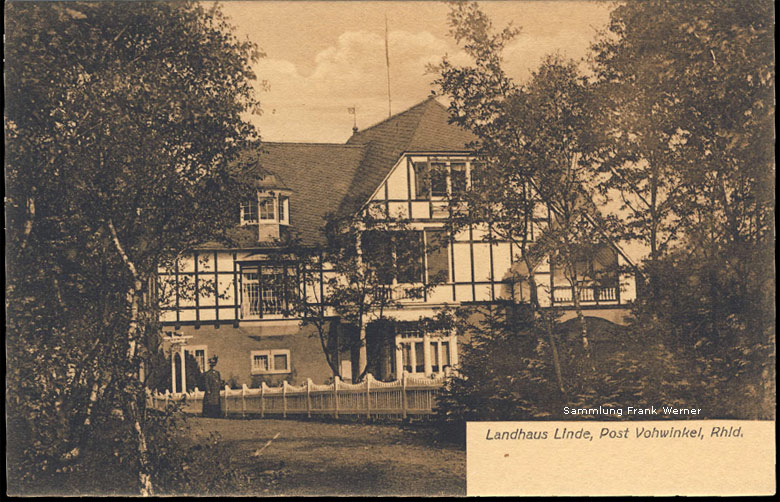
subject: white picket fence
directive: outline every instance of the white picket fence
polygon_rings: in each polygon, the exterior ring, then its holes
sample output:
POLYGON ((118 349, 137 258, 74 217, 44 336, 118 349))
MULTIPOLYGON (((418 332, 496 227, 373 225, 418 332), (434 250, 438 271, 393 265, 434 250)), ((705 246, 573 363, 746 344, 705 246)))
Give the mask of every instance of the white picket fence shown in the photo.
MULTIPOLYGON (((260 388, 249 388, 244 384, 241 389, 231 389, 227 386, 220 393, 224 415, 269 417, 332 416, 398 417, 402 418, 432 414, 438 394, 444 383, 443 375, 432 378, 404 374, 401 379, 390 382, 380 382, 368 374, 363 382, 356 384, 344 383, 336 376, 334 383, 325 385, 314 384, 309 378, 303 385, 294 386, 284 381, 280 387, 269 387, 263 382, 260 388)), ((148 393, 147 407, 160 410, 174 402, 182 402, 183 412, 199 414, 202 410, 203 391, 196 390, 188 393, 148 393)))

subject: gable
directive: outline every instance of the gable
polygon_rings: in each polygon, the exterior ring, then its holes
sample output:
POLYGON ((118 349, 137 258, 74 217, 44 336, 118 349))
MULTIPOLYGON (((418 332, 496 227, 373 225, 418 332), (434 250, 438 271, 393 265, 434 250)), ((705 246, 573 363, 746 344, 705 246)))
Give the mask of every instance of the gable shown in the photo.
POLYGON ((431 97, 418 104, 377 124, 356 133, 346 142, 350 145, 366 145, 367 149, 365 158, 356 172, 350 191, 352 198, 341 205, 341 210, 354 212, 368 200, 398 162, 402 154, 409 152, 465 152, 469 150, 469 144, 478 140, 471 132, 449 123, 449 115, 447 109, 431 97))

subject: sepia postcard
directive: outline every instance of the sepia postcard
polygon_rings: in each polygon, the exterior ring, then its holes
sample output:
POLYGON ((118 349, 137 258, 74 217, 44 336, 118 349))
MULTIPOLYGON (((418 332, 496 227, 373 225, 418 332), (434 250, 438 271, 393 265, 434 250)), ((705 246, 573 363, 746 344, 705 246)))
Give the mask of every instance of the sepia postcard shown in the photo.
POLYGON ((768 0, 526 1, 15 1, 5 2, 6 424, 7 496, 424 496, 771 495, 776 492, 775 179, 775 97, 774 4, 768 0))

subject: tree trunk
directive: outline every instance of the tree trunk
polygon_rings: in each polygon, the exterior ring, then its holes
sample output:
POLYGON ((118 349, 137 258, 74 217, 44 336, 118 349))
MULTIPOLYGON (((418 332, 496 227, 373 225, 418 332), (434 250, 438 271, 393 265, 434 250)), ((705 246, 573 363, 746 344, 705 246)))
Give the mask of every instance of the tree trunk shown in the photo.
MULTIPOLYGON (((558 387, 565 402, 567 402, 567 397, 562 375, 562 371, 558 351, 551 324, 552 320, 543 319, 548 337, 548 342, 551 348, 553 366, 555 371, 558 387)), ((545 316, 541 312, 540 305, 538 299, 538 291, 535 279, 534 267, 524 250, 525 246, 525 241, 521 247, 522 257, 528 271, 528 276, 530 296, 530 301, 535 314, 545 316)))
POLYGON ((334 377, 341 376, 339 367, 340 355, 340 340, 341 334, 335 320, 329 323, 326 331, 324 316, 323 313, 316 322, 316 326, 322 349, 328 365, 331 370, 334 377), (333 346, 335 343, 335 351, 333 346))
MULTIPOLYGON (((139 476, 140 492, 142 496, 150 496, 154 495, 148 456, 148 450, 145 431, 142 426, 137 402, 138 396, 134 391, 128 398, 128 410, 136 436, 137 446, 137 451, 139 458, 139 476)), ((141 295, 142 281, 136 279, 128 292, 128 299, 132 298, 131 303, 131 316, 128 331, 128 355, 132 365, 129 380, 137 379, 135 368, 135 359, 138 342, 140 321, 139 317, 139 296, 141 295)))
MULTIPOLYGON (((654 311, 658 308, 657 301, 659 296, 658 271, 658 263, 659 259, 658 252, 658 233, 659 219, 657 203, 658 181, 658 175, 655 161, 653 158, 653 166, 651 172, 651 186, 650 217, 651 221, 650 230, 650 260, 651 268, 649 276, 651 296, 654 311)), ((658 318, 654 312, 654 319, 658 318)))
POLYGON ((590 356, 589 349, 590 345, 588 337, 588 333, 587 324, 580 303, 580 290, 578 282, 576 278, 571 282, 572 288, 573 302, 577 318, 580 325, 581 337, 583 347, 590 356))
POLYGON ((574 280, 571 281, 573 293, 573 302, 580 327, 582 344, 585 352, 585 356, 589 364, 590 369, 595 373, 595 367, 592 355, 588 334, 587 323, 582 310, 579 298, 580 290, 575 270, 574 275, 574 280))
POLYGON ((367 352, 366 341, 365 314, 363 306, 370 305, 370 301, 366 303, 366 276, 367 276, 362 257, 362 233, 358 231, 356 242, 356 253, 357 257, 356 264, 363 278, 363 282, 361 290, 362 295, 360 308, 358 314, 360 324, 359 329, 358 368, 352 371, 353 375, 357 374, 357 381, 361 381, 367 370, 367 352))
POLYGON ((359 335, 358 367, 357 369, 358 381, 361 381, 365 376, 367 369, 368 362, 367 359, 366 330, 365 323, 361 323, 359 335))
MULTIPOLYGON (((138 381, 137 376, 134 371, 136 350, 140 329, 140 311, 139 298, 143 293, 143 283, 135 265, 124 250, 112 221, 108 225, 117 251, 126 265, 132 278, 131 285, 128 289, 126 297, 130 307, 130 315, 127 332, 128 354, 131 364, 128 384, 134 380, 138 381)), ((148 458, 148 450, 145 432, 141 423, 141 418, 138 411, 137 396, 134 390, 126 400, 126 407, 136 435, 139 470, 138 474, 139 478, 140 492, 141 496, 150 496, 154 494, 148 458)), ((139 387, 143 395, 143 386, 139 387)))
POLYGON ((557 348, 557 344, 555 340, 555 336, 549 322, 545 321, 547 328, 548 341, 551 347, 552 356, 554 368, 559 389, 563 398, 564 402, 568 402, 568 400, 562 377, 562 372, 557 348))

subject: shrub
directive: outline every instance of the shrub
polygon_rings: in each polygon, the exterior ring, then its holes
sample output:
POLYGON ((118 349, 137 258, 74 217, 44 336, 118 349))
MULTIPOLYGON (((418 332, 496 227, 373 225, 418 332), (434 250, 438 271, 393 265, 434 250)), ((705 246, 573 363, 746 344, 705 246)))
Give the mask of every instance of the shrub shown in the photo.
POLYGON ((564 407, 589 408, 600 406, 614 408, 661 406, 702 406, 698 388, 689 376, 691 364, 677 353, 659 341, 637 338, 629 330, 599 319, 587 318, 591 342, 589 359, 581 343, 575 321, 554 324, 553 339, 559 356, 564 393, 559 388, 553 362, 550 337, 543 325, 528 312, 522 313, 522 307, 490 307, 463 317, 480 318, 477 322, 460 322, 465 340, 458 373, 449 380, 438 402, 436 420, 445 437, 465 442, 465 422, 470 421, 544 420, 628 418, 643 418, 611 415, 573 415, 564 413, 564 407))
MULTIPOLYGON (((25 459, 17 447, 24 443, 17 441, 9 443, 8 456, 8 479, 9 493, 29 495, 59 494, 76 495, 137 495, 137 468, 138 456, 135 442, 128 439, 133 437, 132 423, 119 416, 113 416, 109 419, 96 423, 90 436, 83 444, 79 455, 70 462, 55 463, 50 459, 37 459, 52 466, 24 473, 34 459, 25 459)), ((187 417, 174 404, 163 412, 150 411, 146 419, 148 454, 156 495, 215 495, 247 492, 249 478, 235 464, 227 447, 216 432, 202 440, 194 439, 187 417)), ((9 433, 23 430, 17 420, 9 420, 9 433)))

